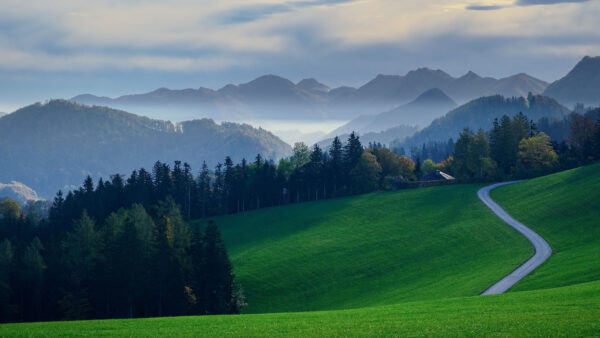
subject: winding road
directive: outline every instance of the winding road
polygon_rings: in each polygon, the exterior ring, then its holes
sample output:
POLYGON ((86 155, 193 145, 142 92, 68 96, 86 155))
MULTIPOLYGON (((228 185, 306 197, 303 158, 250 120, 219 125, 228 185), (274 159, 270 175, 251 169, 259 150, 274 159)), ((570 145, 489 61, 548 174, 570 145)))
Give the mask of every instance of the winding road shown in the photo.
POLYGON ((481 295, 501 294, 509 289, 520 280, 526 276, 550 257, 552 250, 548 243, 540 236, 532 230, 513 218, 496 203, 490 198, 489 193, 494 188, 505 185, 515 183, 521 181, 509 181, 495 184, 481 188, 478 192, 478 196, 497 216, 522 234, 532 243, 535 248, 535 255, 529 259, 515 270, 487 289, 481 295))

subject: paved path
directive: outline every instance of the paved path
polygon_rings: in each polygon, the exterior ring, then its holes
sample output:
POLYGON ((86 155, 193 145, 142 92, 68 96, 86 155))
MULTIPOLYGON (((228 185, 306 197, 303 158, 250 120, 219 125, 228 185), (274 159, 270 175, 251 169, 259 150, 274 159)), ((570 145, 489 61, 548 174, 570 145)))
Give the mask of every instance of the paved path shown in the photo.
POLYGON ((532 243, 535 248, 535 255, 511 273, 500 280, 482 293, 481 295, 500 294, 505 292, 520 280, 526 276, 545 261, 551 255, 552 251, 548 243, 540 236, 532 230, 513 218, 507 213, 496 203, 490 198, 489 193, 493 188, 521 181, 510 181, 508 182, 498 183, 483 188, 478 191, 478 196, 495 214, 509 225, 514 228, 522 234, 532 243))

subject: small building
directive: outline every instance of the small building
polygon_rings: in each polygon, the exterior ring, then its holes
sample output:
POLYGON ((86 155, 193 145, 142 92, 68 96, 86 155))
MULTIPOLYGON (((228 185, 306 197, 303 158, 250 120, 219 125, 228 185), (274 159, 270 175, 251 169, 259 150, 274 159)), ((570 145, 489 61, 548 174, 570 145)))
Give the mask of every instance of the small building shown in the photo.
POLYGON ((419 181, 438 181, 443 180, 447 181, 454 180, 456 179, 452 176, 439 170, 436 170, 420 178, 419 181))

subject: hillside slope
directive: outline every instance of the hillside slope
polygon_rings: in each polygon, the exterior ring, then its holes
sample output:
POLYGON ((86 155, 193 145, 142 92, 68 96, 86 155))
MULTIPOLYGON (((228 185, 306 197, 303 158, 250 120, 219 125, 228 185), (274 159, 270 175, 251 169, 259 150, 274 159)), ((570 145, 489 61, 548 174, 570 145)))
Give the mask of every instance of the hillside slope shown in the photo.
POLYGON ((515 286, 512 291, 557 287, 590 281, 600 280, 600 189, 600 163, 534 179, 513 185, 501 187, 491 192, 491 197, 516 219, 525 224, 545 239, 552 246, 553 254, 548 260, 515 286))
POLYGON ((345 336, 478 336, 511 337, 534 336, 596 336, 600 330, 600 306, 600 281, 561 288, 513 293, 494 296, 458 298, 397 304, 396 305, 346 310, 309 312, 214 316, 176 317, 156 318, 8 324, 0 325, 0 336, 44 337, 51 336, 90 336, 129 337, 133 336, 192 337, 250 337, 281 336, 304 337, 345 336))
MULTIPOLYGON (((510 213, 544 236, 557 253, 529 277, 518 284, 514 289, 543 289, 508 293, 500 295, 438 299, 346 310, 286 313, 252 314, 233 316, 209 316, 38 323, 6 324, 0 326, 0 336, 92 335, 97 336, 313 336, 544 336, 596 336, 600 330, 600 286, 598 245, 599 195, 597 188, 600 183, 600 163, 498 188, 490 194, 510 213)), ((362 261, 332 244, 363 235, 366 242, 373 238, 378 226, 349 227, 343 222, 327 226, 335 208, 318 203, 301 204, 298 212, 277 213, 287 207, 246 214, 248 218, 225 217, 218 220, 237 261, 253 261, 244 252, 266 257, 273 252, 273 247, 295 232, 310 233, 311 228, 343 228, 352 236, 322 236, 297 247, 290 245, 279 254, 291 258, 298 257, 296 251, 307 252, 299 263, 293 259, 282 259, 290 265, 287 271, 277 270, 279 278, 285 278, 287 272, 308 282, 296 288, 298 293, 315 279, 303 266, 320 264, 333 268, 340 264, 349 269, 362 261), (328 261, 337 250, 344 256, 344 260, 328 261), (329 247, 316 258, 312 247, 329 247), (293 217, 301 217, 296 226, 290 226, 293 217), (330 214, 314 213, 319 210, 330 210, 330 214), (251 226, 258 236, 247 234, 251 226), (272 221, 278 221, 277 226, 267 226, 272 221), (255 245, 261 245, 253 252, 248 251, 255 245)), ((449 232, 447 227, 465 230, 475 228, 474 223, 490 224, 493 231, 502 230, 491 223, 481 205, 471 204, 467 196, 474 196, 479 184, 425 189, 361 196, 364 200, 343 199, 326 202, 347 206, 346 215, 355 202, 371 207, 367 201, 392 199, 396 207, 431 212, 439 209, 446 213, 445 203, 452 204, 451 197, 466 205, 468 210, 445 218, 446 226, 430 227, 426 221, 414 223, 415 218, 399 213, 410 218, 400 218, 396 230, 406 234, 406 240, 416 240, 409 234, 423 231, 420 242, 435 237, 439 247, 446 248, 461 241, 461 232, 449 232), (479 223, 470 219, 469 215, 480 218, 479 223)), ((455 262, 447 268, 436 266, 440 274, 427 275, 431 282, 438 276, 443 279, 448 270, 462 271, 462 265, 455 262)), ((504 240, 515 241, 511 232, 501 234, 482 250, 498 251, 496 245, 504 240)), ((466 252, 461 259, 481 255, 481 249, 465 246, 459 248, 466 252)), ((349 281, 345 279, 327 291, 334 293, 345 288, 349 281)), ((517 255, 520 246, 517 241, 508 245, 507 253, 517 255)), ((278 289, 265 290, 263 295, 279 299, 278 289)), ((433 255, 422 261, 428 265, 437 266, 433 255)), ((236 269, 240 279, 248 276, 247 269, 236 269)), ((374 270, 383 263, 373 259, 369 266, 374 270)), ((374 216, 373 211, 359 209, 357 212, 374 216)), ((266 271, 277 266, 266 260, 266 271)), ((378 212, 387 211, 388 204, 384 202, 378 212)), ((265 281, 265 288, 273 287, 276 282, 265 281)), ((387 251, 380 245, 373 247, 373 251, 387 251)), ((457 286, 451 282, 445 286, 446 291, 457 286)), ((395 240, 394 232, 389 231, 384 234, 395 240)), ((328 271, 321 271, 321 278, 328 278, 328 271)), ((482 282, 484 278, 472 274, 476 281, 482 282)), ((402 283, 396 283, 396 287, 404 292, 402 283)), ((457 283, 465 282, 458 274, 457 283)), ((481 238, 492 236, 485 231, 481 238)), ((360 275, 353 282, 361 282, 360 275)), ((331 235, 341 235, 330 230, 331 235)), ((421 288, 431 288, 425 283, 421 288)))
POLYGON ((394 146, 403 146, 407 148, 414 145, 420 145, 432 141, 445 142, 452 137, 455 141, 463 129, 467 127, 474 131, 480 129, 487 130, 491 129, 494 119, 502 117, 504 115, 513 116, 522 111, 529 119, 536 121, 543 117, 547 117, 551 119, 563 119, 570 111, 553 99, 546 97, 537 95, 533 95, 526 98, 507 98, 500 96, 495 96, 483 97, 469 102, 449 112, 444 116, 434 120, 431 124, 403 142, 398 142, 394 146))
POLYGON ((250 159, 260 153, 266 158, 276 159, 289 154, 291 147, 269 132, 246 125, 227 123, 218 124, 208 119, 188 121, 175 125, 168 121, 154 120, 110 108, 84 106, 67 101, 55 100, 47 103, 30 105, 0 119, 0 153, 2 157, 0 164, 0 182, 19 181, 33 188, 42 197, 51 199, 58 190, 80 185, 89 173, 96 181, 101 175, 105 178, 115 173, 126 174, 142 166, 148 169, 158 160, 168 162, 176 160, 186 161, 197 171, 205 160, 211 167, 228 155, 238 162, 243 157, 250 159))
POLYGON ((249 302, 245 312, 266 312, 299 311, 351 308, 395 303, 403 301, 477 295, 527 259, 534 252, 529 243, 513 229, 507 226, 477 199, 476 192, 482 185, 460 185, 374 194, 272 208, 216 218, 231 255, 237 278, 245 290, 249 302))

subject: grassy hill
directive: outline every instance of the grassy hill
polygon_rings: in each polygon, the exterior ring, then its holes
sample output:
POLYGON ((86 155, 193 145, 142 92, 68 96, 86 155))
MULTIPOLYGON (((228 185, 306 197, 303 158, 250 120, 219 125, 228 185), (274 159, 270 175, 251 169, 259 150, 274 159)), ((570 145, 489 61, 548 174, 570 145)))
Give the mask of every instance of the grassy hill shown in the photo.
POLYGON ((331 310, 390 304, 406 301, 477 295, 532 255, 534 250, 524 238, 503 223, 477 199, 476 192, 482 185, 461 185, 370 194, 361 196, 271 208, 235 215, 216 218, 230 253, 238 280, 244 288, 249 304, 245 311, 251 313, 266 312, 331 310))
POLYGON ((553 255, 541 266, 514 287, 511 291, 515 291, 557 287, 590 281, 600 280, 600 164, 596 164, 530 180, 522 183, 501 187, 492 191, 491 196, 512 216, 530 227, 548 241, 553 250, 553 255))
POLYGON ((527 98, 521 97, 513 97, 507 98, 497 95, 496 96, 480 97, 458 107, 441 117, 436 119, 429 125, 405 140, 393 143, 391 147, 398 147, 403 146, 406 150, 411 146, 419 146, 424 143, 433 141, 438 142, 445 142, 451 138, 456 140, 462 130, 466 127, 474 131, 481 129, 488 130, 492 127, 495 118, 499 119, 504 115, 513 116, 521 112, 534 122, 542 118, 556 119, 561 120, 571 112, 554 99, 538 95, 532 95, 527 98))
POLYGON ((497 220, 476 198, 477 185, 450 186, 376 194, 267 209, 218 219, 235 265, 238 278, 245 286, 250 303, 249 312, 362 307, 345 310, 214 316, 16 324, 0 325, 0 336, 82 335, 103 336, 285 336, 367 336, 388 335, 403 336, 426 335, 450 336, 596 336, 600 331, 600 245, 599 240, 600 164, 563 172, 499 188, 491 194, 511 215, 531 227, 548 241, 554 250, 553 257, 504 295, 459 297, 463 295, 475 295, 531 254, 531 249, 523 239, 497 220))
POLYGON ((13 324, 0 325, 0 336, 30 337, 45 336, 111 336, 210 337, 233 336, 253 337, 280 336, 472 336, 596 336, 600 329, 600 308, 598 304, 600 292, 600 282, 593 282, 563 288, 513 293, 495 296, 458 298, 408 303, 386 306, 347 310, 291 313, 259 314, 232 316, 209 316, 87 321, 13 324))

